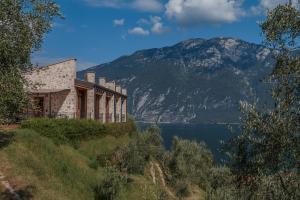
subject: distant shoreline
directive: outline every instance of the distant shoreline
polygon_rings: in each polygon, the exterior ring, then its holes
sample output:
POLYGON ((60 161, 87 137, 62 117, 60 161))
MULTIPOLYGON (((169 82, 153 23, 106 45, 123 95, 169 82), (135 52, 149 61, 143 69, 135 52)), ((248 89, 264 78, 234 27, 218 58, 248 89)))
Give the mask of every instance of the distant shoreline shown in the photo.
POLYGON ((240 125, 240 123, 234 122, 223 122, 207 123, 200 122, 198 123, 194 123, 178 122, 157 122, 141 121, 136 121, 137 123, 152 124, 177 124, 192 125, 196 125, 200 124, 205 125, 240 125))

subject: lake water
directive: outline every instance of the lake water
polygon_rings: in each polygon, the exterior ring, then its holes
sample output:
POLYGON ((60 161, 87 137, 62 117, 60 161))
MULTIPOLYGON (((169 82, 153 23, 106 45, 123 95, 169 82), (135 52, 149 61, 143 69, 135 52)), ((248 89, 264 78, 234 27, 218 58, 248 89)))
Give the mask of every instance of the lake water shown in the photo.
MULTIPOLYGON (((224 157, 223 153, 220 152, 221 146, 220 140, 227 141, 230 137, 230 133, 226 126, 222 124, 158 124, 161 130, 163 139, 164 140, 164 144, 167 149, 171 148, 173 136, 177 136, 183 139, 195 140, 199 142, 204 141, 207 145, 214 155, 215 161, 217 163, 221 163, 221 161, 224 157)), ((152 124, 146 123, 137 123, 141 130, 144 130, 152 124)), ((232 125, 233 127, 237 127, 237 125, 232 125)))

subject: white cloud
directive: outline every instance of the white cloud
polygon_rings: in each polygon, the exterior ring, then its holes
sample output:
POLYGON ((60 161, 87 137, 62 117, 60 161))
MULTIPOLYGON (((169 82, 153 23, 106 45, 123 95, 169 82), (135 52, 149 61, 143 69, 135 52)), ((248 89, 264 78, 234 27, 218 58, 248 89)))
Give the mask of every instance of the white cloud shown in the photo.
POLYGON ((148 19, 142 18, 138 20, 137 23, 137 24, 142 25, 148 25, 152 23, 148 20, 148 19))
MULTIPOLYGON (((289 0, 260 0, 259 4, 256 6, 251 7, 251 9, 252 13, 256 15, 263 14, 264 14, 269 10, 273 9, 277 6, 281 4, 282 5, 289 3, 289 0)), ((294 6, 299 5, 298 0, 292 0, 292 3, 294 6)))
MULTIPOLYGON (((162 18, 158 16, 150 16, 149 19, 143 18, 142 18, 137 21, 137 25, 138 23, 139 27, 142 27, 147 26, 145 27, 150 28, 152 33, 155 34, 162 34, 168 31, 169 30, 166 26, 165 28, 162 18)), ((150 32, 149 33, 150 35, 150 32)))
POLYGON ((113 24, 116 26, 123 26, 125 22, 125 19, 115 19, 114 21, 113 19, 113 24))
POLYGON ((169 0, 166 6, 166 12, 167 16, 171 19, 175 19, 178 23, 184 26, 194 26, 205 23, 229 23, 237 21, 238 17, 244 14, 241 8, 241 4, 242 0, 169 0))
POLYGON ((134 28, 129 30, 128 33, 133 35, 137 35, 146 36, 150 34, 150 32, 149 31, 144 29, 141 27, 136 27, 134 28))
POLYGON ((117 8, 121 6, 122 1, 116 0, 83 0, 87 3, 92 6, 99 7, 108 7, 117 8))
POLYGON ((133 0, 132 7, 134 8, 141 11, 152 12, 159 12, 163 10, 163 5, 159 2, 161 1, 155 0, 135 0, 134 2, 133 0))
POLYGON ((159 1, 161 0, 83 0, 87 3, 92 6, 99 7, 121 8, 133 9, 146 12, 159 12, 163 10, 163 4, 159 1))
POLYGON ((166 30, 166 29, 163 24, 161 17, 155 16, 150 18, 152 23, 152 26, 151 31, 155 34, 161 34, 167 31, 166 30))

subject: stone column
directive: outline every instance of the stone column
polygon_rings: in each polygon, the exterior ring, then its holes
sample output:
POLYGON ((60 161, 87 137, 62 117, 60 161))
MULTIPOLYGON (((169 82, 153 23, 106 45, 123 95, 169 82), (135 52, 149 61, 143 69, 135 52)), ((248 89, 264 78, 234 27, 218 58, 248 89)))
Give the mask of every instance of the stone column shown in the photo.
MULTIPOLYGON (((122 114, 121 110, 122 104, 122 100, 120 95, 117 95, 116 98, 116 122, 121 122, 122 118, 122 114)), ((121 86, 117 85, 116 86, 116 91, 117 93, 121 93, 122 91, 122 90, 121 86)))
MULTIPOLYGON (((121 121, 123 122, 127 122, 127 99, 126 97, 122 97, 121 108, 122 116, 121 121)), ((127 90, 125 89, 121 89, 121 92, 122 94, 127 96, 127 90)))
MULTIPOLYGON (((111 119, 110 123, 111 122, 115 122, 116 106, 115 108, 116 104, 116 99, 115 94, 110 94, 112 95, 109 102, 109 112, 111 119)), ((111 90, 115 92, 116 90, 116 86, 115 81, 110 81, 112 82, 106 82, 106 87, 111 90)))
POLYGON ((122 113, 121 111, 122 107, 121 109, 122 105, 122 100, 120 96, 116 98, 116 122, 121 122, 122 117, 122 113))
MULTIPOLYGON (((106 99, 107 95, 104 91, 100 99, 99 106, 99 119, 102 123, 106 123, 106 99)), ((106 78, 104 77, 99 77, 98 82, 99 85, 103 87, 106 87, 106 78)))
POLYGON ((123 122, 127 122, 127 99, 126 98, 122 98, 121 108, 122 112, 122 116, 121 121, 123 122))
POLYGON ((115 104, 116 106, 115 99, 116 101, 115 95, 112 95, 111 99, 110 97, 109 108, 109 113, 111 116, 111 122, 113 122, 114 124, 115 120, 115 104))
POLYGON ((98 82, 100 86, 105 87, 106 87, 106 78, 104 77, 99 77, 99 81, 98 82))
MULTIPOLYGON (((87 90, 87 119, 94 119, 95 117, 95 89, 93 88, 87 90)), ((87 72, 85 75, 85 80, 92 83, 95 83, 95 72, 87 72)))
POLYGON ((101 97, 100 99, 99 106, 99 120, 104 123, 106 123, 106 115, 105 117, 106 111, 106 92, 104 92, 101 97))

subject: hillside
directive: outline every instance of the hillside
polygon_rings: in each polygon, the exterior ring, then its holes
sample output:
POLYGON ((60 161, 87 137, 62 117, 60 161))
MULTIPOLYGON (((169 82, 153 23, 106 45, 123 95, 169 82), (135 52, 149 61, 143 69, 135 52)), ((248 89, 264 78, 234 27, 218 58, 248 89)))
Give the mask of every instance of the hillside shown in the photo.
MULTIPOLYGON (((199 39, 193 39, 181 42, 173 46, 155 49, 151 49, 138 51, 131 55, 122 57, 114 61, 87 69, 86 71, 94 70, 98 76, 105 76, 116 81, 128 89, 129 99, 128 104, 130 113, 138 120, 145 121, 199 123, 232 122, 238 122, 239 110, 238 102, 241 100, 246 100, 251 102, 256 101, 258 96, 260 97, 259 102, 264 103, 268 101, 266 89, 260 81, 272 70, 272 51, 264 46, 247 42, 232 38, 214 38, 209 40, 199 39)), ((78 72, 79 77, 83 77, 84 71, 78 72)))
MULTIPOLYGON (((0 200, 20 199, 25 200, 33 199, 54 200, 66 200, 73 199, 84 200, 93 199, 97 200, 114 199, 143 199, 156 200, 163 199, 167 200, 190 199, 202 200, 205 193, 200 187, 205 183, 198 184, 189 181, 189 186, 183 184, 187 181, 173 175, 171 168, 167 170, 169 163, 162 160, 169 154, 164 150, 157 128, 149 129, 142 134, 138 133, 133 121, 120 124, 102 124, 93 121, 58 119, 33 119, 22 123, 21 128, 4 131, 0 129, 0 200), (186 188, 185 193, 181 192, 182 186, 186 188)), ((201 174, 207 173, 206 162, 210 163, 212 168, 212 158, 206 161, 206 150, 199 147, 202 165, 201 174)), ((207 156, 212 156, 208 151, 207 156)), ((206 181, 210 179, 205 176, 206 181)))
MULTIPOLYGON (((96 160, 99 155, 110 155, 116 147, 127 145, 132 139, 126 132, 126 128, 121 128, 123 133, 121 136, 116 137, 112 132, 104 134, 103 131, 103 136, 91 139, 84 139, 74 145, 67 143, 58 144, 57 141, 63 141, 62 139, 54 140, 55 133, 48 137, 35 129, 41 126, 41 121, 37 121, 36 128, 30 129, 20 129, 7 132, 0 131, 0 199, 6 200, 13 199, 11 194, 6 190, 4 183, 9 183, 12 188, 19 197, 25 200, 29 199, 58 200, 76 199, 80 200, 95 199, 95 187, 103 181, 108 173, 104 166, 98 166, 96 160)), ((147 198, 154 199, 159 187, 152 183, 151 178, 147 176, 142 176, 130 175, 131 182, 127 184, 120 194, 120 199, 134 199, 138 196, 142 197, 147 194, 147 198)), ((44 129, 55 130, 52 128, 59 125, 57 120, 53 124, 44 129)), ((65 133, 70 132, 70 128, 62 130, 65 133)), ((119 128, 115 126, 112 130, 116 131, 119 128)), ((85 122, 77 122, 82 125, 85 122)))

